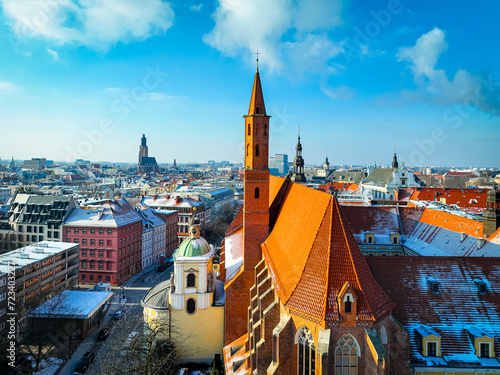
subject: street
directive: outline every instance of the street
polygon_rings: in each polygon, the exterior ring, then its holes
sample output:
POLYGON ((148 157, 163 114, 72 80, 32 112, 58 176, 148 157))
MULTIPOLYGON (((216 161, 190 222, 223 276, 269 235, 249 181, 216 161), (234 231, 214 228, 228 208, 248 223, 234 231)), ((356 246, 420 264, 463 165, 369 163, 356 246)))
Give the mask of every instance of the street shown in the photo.
POLYGON ((141 305, 141 300, 151 288, 157 284, 170 278, 170 273, 173 272, 173 265, 162 272, 157 272, 155 268, 138 280, 138 274, 125 283, 123 287, 114 287, 115 299, 112 307, 107 314, 110 318, 107 324, 101 324, 99 330, 105 327, 110 328, 110 336, 104 341, 95 341, 91 349, 95 355, 95 359, 87 373, 91 375, 100 375, 104 373, 103 369, 111 363, 116 363, 117 359, 120 358, 120 353, 128 337, 131 332, 137 332, 142 333, 143 329, 143 309, 141 305), (112 316, 116 310, 125 310, 125 316, 119 320, 113 320, 112 316), (121 300, 124 293, 125 299, 121 300))

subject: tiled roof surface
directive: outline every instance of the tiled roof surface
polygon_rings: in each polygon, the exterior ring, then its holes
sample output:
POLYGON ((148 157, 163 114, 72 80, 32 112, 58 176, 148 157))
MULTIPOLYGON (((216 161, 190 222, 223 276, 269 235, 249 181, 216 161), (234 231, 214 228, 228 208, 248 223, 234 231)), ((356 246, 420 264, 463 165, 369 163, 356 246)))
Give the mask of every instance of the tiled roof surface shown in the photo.
POLYGON ((487 189, 454 189, 432 188, 424 188, 419 191, 415 191, 410 198, 410 200, 427 201, 440 201, 444 198, 447 205, 457 205, 457 206, 470 211, 484 211, 486 208, 487 189))
MULTIPOLYGON (((422 324, 430 327, 441 336, 443 359, 448 364, 457 362, 461 358, 459 354, 470 355, 475 353, 467 330, 471 324, 488 335, 495 337, 495 353, 500 353, 500 283, 500 264, 487 258, 425 257, 367 257, 367 261, 375 279, 396 305, 393 311, 393 316, 407 328, 410 334, 410 347, 414 363, 425 364, 425 360, 421 353, 419 337, 416 333, 418 327, 422 324), (439 282, 439 293, 433 294, 428 281, 431 277, 439 282), (480 294, 474 280, 483 280, 487 286, 486 294, 480 294)), ((481 363, 476 357, 475 362, 481 363)))
POLYGON ((428 224, 460 233, 466 233, 470 236, 481 238, 483 234, 483 227, 482 222, 477 221, 442 211, 426 208, 420 219, 420 222, 428 224))
POLYGON ((500 243, 488 242, 468 235, 463 240, 461 233, 424 223, 418 223, 410 238, 404 244, 404 246, 420 255, 427 256, 439 256, 480 257, 500 257, 500 243), (483 245, 478 246, 479 242, 483 245))
POLYGON ((376 206, 362 206, 342 205, 342 210, 346 218, 358 244, 364 243, 366 231, 375 234, 375 243, 380 244, 391 244, 391 233, 396 233, 402 235, 406 238, 410 236, 418 223, 424 209, 420 208, 402 206, 398 207, 376 206))
POLYGON ((225 236, 229 236, 233 234, 241 229, 243 225, 243 205, 239 210, 237 214, 226 231, 225 236))
MULTIPOLYGON (((292 184, 285 197, 272 232, 262 245, 263 252, 268 264, 278 294, 283 303, 294 309, 323 320, 339 320, 335 299, 345 282, 348 281, 355 290, 358 297, 358 311, 360 319, 365 320, 377 319, 390 311, 392 304, 373 279, 336 200, 328 194, 297 184, 292 184)), ((278 182, 272 177, 271 184, 278 182)))

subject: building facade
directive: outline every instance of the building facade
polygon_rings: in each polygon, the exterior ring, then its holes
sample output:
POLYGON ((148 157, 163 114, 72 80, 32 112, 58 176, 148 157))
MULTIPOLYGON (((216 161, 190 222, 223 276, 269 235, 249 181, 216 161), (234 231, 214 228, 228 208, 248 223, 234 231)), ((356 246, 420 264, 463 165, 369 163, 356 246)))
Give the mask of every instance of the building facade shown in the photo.
POLYGON ((9 208, 7 216, 11 229, 23 236, 26 245, 44 241, 61 241, 63 237, 63 233, 62 226, 66 219, 72 211, 79 207, 72 196, 43 196, 24 194, 17 194, 9 208))
MULTIPOLYGON (((27 312, 38 306, 46 300, 66 289, 72 289, 78 282, 78 269, 79 245, 60 242, 53 242, 43 241, 0 255, 0 284, 6 282, 10 291, 15 291, 15 305, 18 325, 23 326, 27 312), (13 273, 14 280, 7 277, 13 273)), ((5 311, 9 312, 7 304, 9 300, 0 288, 0 321, 5 315, 5 311)))
POLYGON ((101 282, 119 285, 142 270, 142 218, 125 200, 121 199, 100 206, 74 210, 64 224, 64 242, 80 244, 80 275, 79 282, 83 284, 95 284, 101 282))

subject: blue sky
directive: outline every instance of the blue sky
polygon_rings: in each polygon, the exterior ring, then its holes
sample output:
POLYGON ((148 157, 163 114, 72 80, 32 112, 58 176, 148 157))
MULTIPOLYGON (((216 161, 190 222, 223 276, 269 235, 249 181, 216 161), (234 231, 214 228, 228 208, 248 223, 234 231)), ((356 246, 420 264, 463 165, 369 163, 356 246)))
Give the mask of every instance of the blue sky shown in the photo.
POLYGON ((150 153, 161 163, 218 160, 242 161, 244 126, 242 116, 248 108, 255 67, 255 50, 261 52, 259 65, 267 110, 271 117, 271 153, 288 153, 292 159, 299 125, 306 164, 321 163, 327 153, 332 164, 390 163, 395 145, 400 158, 410 165, 500 167, 500 95, 498 2, 451 1, 427 2, 405 0, 375 1, 307 0, 238 0, 165 2, 160 0, 0 0, 0 86, 1 140, 0 157, 22 159, 37 157, 67 161, 82 158, 94 161, 136 162, 142 132, 147 136, 150 153))

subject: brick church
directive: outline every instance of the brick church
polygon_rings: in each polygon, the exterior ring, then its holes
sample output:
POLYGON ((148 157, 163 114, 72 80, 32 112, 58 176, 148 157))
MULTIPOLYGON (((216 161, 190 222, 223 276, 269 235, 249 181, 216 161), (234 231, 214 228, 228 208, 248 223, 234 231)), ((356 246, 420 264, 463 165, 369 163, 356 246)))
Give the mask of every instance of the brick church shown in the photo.
POLYGON ((226 302, 224 356, 226 374, 409 374, 404 358, 407 350, 406 337, 390 314, 394 306, 372 276, 335 197, 326 193, 292 182, 290 177, 280 178, 269 175, 268 162, 270 117, 266 111, 259 73, 257 68, 248 113, 244 118, 245 144, 244 205, 228 229, 221 253, 221 279, 225 283, 226 302))

